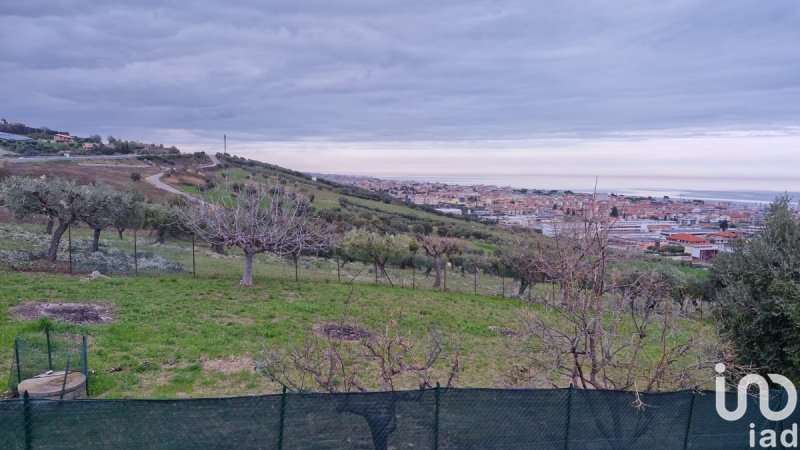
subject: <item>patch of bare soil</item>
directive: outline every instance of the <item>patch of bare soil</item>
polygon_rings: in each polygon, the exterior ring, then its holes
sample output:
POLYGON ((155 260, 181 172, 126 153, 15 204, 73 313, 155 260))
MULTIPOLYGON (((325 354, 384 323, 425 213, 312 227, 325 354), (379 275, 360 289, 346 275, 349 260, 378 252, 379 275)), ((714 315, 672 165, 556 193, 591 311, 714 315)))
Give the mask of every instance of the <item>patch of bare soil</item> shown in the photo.
POLYGON ((254 366, 253 359, 244 357, 243 358, 229 357, 230 358, 210 359, 201 358, 200 363, 205 370, 210 370, 222 372, 227 374, 230 373, 236 373, 244 371, 252 371, 254 366))
POLYGON ((356 325, 344 323, 318 323, 313 326, 313 331, 319 336, 332 339, 347 341, 358 341, 373 337, 373 333, 368 329, 356 325))
POLYGON ((34 320, 40 317, 45 317, 59 321, 77 324, 93 324, 110 323, 115 321, 115 314, 111 305, 100 303, 27 302, 10 308, 10 312, 18 318, 29 321, 34 320))

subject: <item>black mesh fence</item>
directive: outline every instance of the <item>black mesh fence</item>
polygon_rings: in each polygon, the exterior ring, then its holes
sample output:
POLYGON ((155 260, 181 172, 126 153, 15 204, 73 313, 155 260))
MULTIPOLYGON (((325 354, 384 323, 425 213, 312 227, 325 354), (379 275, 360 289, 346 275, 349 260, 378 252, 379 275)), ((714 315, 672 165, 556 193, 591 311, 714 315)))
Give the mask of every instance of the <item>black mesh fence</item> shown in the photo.
MULTIPOLYGON (((714 392, 643 393, 638 397, 631 392, 570 389, 534 390, 466 389, 435 389, 422 391, 336 394, 295 393, 235 398, 173 400, 85 400, 63 401, 20 399, 0 401, 0 449, 180 448, 351 449, 641 449, 717 449, 750 448, 751 432, 758 438, 764 430, 781 431, 800 421, 798 413, 783 422, 770 422, 761 417, 757 397, 749 396, 747 412, 739 421, 727 422, 716 413, 714 392)), ((772 410, 778 410, 787 400, 777 392, 771 396, 772 410)), ((729 409, 736 403, 736 394, 727 394, 729 409)))

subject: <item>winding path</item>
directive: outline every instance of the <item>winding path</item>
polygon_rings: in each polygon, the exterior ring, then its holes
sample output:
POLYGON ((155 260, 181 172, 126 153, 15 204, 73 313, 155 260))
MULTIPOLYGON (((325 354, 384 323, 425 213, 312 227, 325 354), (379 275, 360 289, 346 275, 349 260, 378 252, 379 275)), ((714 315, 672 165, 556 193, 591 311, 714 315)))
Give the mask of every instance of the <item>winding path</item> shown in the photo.
MULTIPOLYGON (((161 177, 167 174, 168 170, 165 170, 157 174, 146 177, 145 181, 157 188, 173 194, 180 195, 187 199, 187 200, 201 204, 201 205, 206 203, 198 198, 180 190, 161 181, 161 177)), ((221 164, 215 154, 208 154, 209 157, 212 163, 202 166, 198 166, 197 169, 211 168, 221 164)))

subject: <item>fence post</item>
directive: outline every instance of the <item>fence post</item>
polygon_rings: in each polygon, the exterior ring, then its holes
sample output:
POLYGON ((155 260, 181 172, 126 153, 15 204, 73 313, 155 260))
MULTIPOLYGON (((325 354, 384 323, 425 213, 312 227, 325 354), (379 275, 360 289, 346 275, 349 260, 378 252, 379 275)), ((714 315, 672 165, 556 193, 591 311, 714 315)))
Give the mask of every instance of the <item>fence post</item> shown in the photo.
POLYGON ((686 432, 684 440, 684 447, 683 445, 684 450, 688 449, 688 443, 691 424, 693 411, 694 410, 695 400, 696 394, 694 390, 692 390, 692 396, 690 404, 690 408, 687 420, 686 432))
POLYGON ((14 342, 14 349, 16 369, 18 378, 17 382, 18 384, 22 382, 21 375, 21 369, 19 351, 19 346, 18 342, 19 340, 19 336, 16 336, 14 342))
POLYGON ((565 442, 564 449, 569 449, 569 439, 570 435, 569 430, 570 430, 571 414, 571 408, 572 398, 574 387, 572 383, 571 383, 568 389, 567 410, 566 418, 565 437, 565 442))
POLYGON ((337 281, 340 285, 341 284, 340 265, 340 256, 337 248, 336 254, 337 272, 337 281))
POLYGON ((438 450, 439 446, 439 429, 440 407, 440 385, 438 381, 435 388, 435 410, 434 433, 434 450, 438 450))
POLYGON ((85 389, 86 395, 88 398, 89 386, 89 382, 88 359, 88 354, 87 337, 85 334, 82 338, 83 367, 83 370, 85 378, 85 389))
POLYGON ((71 224, 69 224, 68 227, 68 243, 69 265, 69 271, 71 275, 73 272, 73 265, 72 250, 71 229, 71 224))
POLYGON ((45 328, 48 357, 48 369, 52 371, 53 370, 52 363, 52 353, 51 348, 50 331, 49 326, 48 324, 45 328))
POLYGON ((195 237, 194 233, 191 234, 192 238, 192 267, 193 277, 196 277, 196 270, 195 249, 195 237))
POLYGON ((68 353, 67 356, 66 366, 63 379, 61 391, 60 395, 59 400, 63 400, 64 395, 67 381, 69 372, 70 366, 71 353, 68 353))
POLYGON ((32 450, 32 431, 31 408, 30 401, 28 392, 26 390, 23 395, 23 412, 24 424, 25 446, 26 450, 32 450))
POLYGON ((137 229, 135 228, 133 229, 134 247, 134 259, 135 275, 138 275, 138 264, 137 243, 137 229))
POLYGON ((285 421, 286 390, 287 392, 286 386, 283 386, 280 403, 279 429, 277 449, 282 450, 283 446, 283 442, 285 421))

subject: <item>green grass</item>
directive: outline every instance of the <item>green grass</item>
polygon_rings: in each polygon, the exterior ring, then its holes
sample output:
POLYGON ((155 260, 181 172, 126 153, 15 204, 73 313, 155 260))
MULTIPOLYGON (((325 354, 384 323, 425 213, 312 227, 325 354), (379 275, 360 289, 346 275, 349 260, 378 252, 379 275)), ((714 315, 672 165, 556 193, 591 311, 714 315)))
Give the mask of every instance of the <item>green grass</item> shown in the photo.
MULTIPOLYGON (((107 302, 115 307, 117 323, 100 325, 73 325, 51 322, 56 331, 89 334, 90 340, 91 396, 104 398, 236 395, 275 392, 277 388, 249 370, 228 373, 205 369, 201 361, 225 358, 259 358, 262 342, 271 347, 301 342, 310 331, 313 323, 347 321, 375 329, 384 325, 388 317, 401 317, 403 329, 422 339, 430 326, 461 343, 465 370, 459 384, 466 386, 491 386, 508 356, 504 337, 489 330, 489 325, 511 327, 517 324, 519 302, 511 299, 395 288, 365 284, 345 285, 277 280, 257 275, 254 288, 242 288, 230 277, 118 277, 82 282, 80 276, 16 273, 2 273, 0 279, 0 344, 6 361, 10 362, 13 339, 16 333, 33 331, 40 323, 26 323, 11 317, 7 309, 24 301, 107 302), (111 367, 123 367, 121 372, 108 373, 111 367)), ((1 391, 7 380, 0 380, 1 391)))
MULTIPOLYGON (((91 396, 105 398, 160 398, 258 394, 278 391, 276 387, 247 368, 223 372, 203 364, 227 358, 237 362, 259 358, 263 343, 272 348, 284 348, 287 343, 299 344, 308 336, 314 323, 348 321, 374 329, 382 328, 389 318, 402 318, 402 329, 421 340, 431 326, 462 346, 463 371, 457 385, 467 387, 497 387, 501 374, 512 365, 515 340, 488 329, 492 326, 516 329, 520 327, 522 301, 498 296, 504 283, 507 296, 517 291, 516 282, 481 274, 477 292, 490 295, 472 295, 474 278, 447 271, 448 293, 431 290, 432 279, 413 273, 417 289, 411 290, 412 270, 388 269, 396 287, 390 287, 384 278, 376 285, 368 267, 356 262, 345 265, 341 271, 342 285, 338 281, 335 261, 304 257, 299 283, 294 281, 294 268, 283 260, 259 254, 255 266, 254 288, 239 287, 243 259, 233 251, 221 258, 199 242, 196 253, 197 278, 184 274, 145 273, 139 276, 113 274, 107 279, 81 281, 82 275, 0 272, 0 355, 9 369, 14 335, 31 332, 43 325, 39 322, 26 323, 11 316, 8 308, 26 301, 107 302, 115 307, 118 322, 104 325, 73 325, 51 322, 56 331, 90 335, 91 396), (115 367, 123 367, 122 371, 109 373, 115 367)), ((166 246, 154 245, 146 233, 139 233, 138 251, 156 254, 191 269, 191 242, 168 239, 166 246)), ((0 225, 5 238, 0 240, 0 250, 37 247, 29 233, 42 233, 42 225, 0 225)), ((134 249, 130 231, 122 242, 109 230, 100 237, 103 248, 113 248, 130 253, 134 249)), ((87 252, 90 231, 83 228, 73 230, 74 252, 87 252)), ((688 320, 682 322, 682 333, 692 335, 712 329, 708 321, 688 320)), ((549 285, 536 285, 537 295, 549 294, 549 285)), ((7 379, 0 376, 0 392, 6 388, 7 379)))

